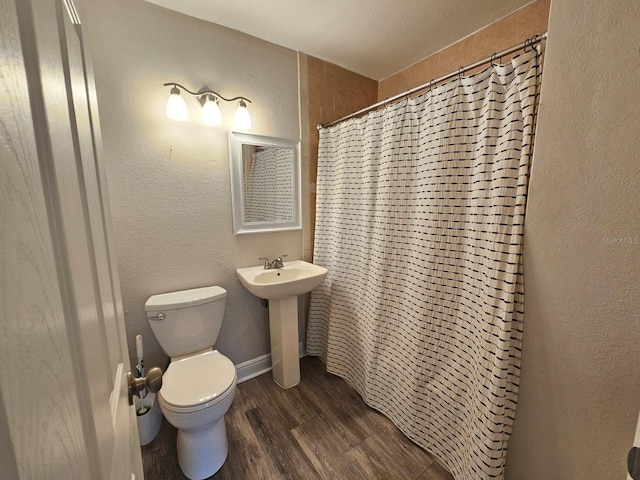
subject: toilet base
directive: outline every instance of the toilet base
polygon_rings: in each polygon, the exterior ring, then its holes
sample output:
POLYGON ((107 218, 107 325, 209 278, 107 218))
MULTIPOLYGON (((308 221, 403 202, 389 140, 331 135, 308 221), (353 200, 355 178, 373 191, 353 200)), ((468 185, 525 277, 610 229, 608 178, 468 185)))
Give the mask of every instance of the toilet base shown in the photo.
POLYGON ((177 454, 180 467, 185 476, 192 480, 201 480, 210 477, 222 467, 228 455, 228 444, 224 416, 212 426, 198 430, 178 430, 177 443, 177 454))
MULTIPOLYGON (((186 477, 192 480, 200 480, 210 477, 222 467, 228 455, 228 444, 224 417, 230 408, 235 395, 237 378, 235 368, 230 360, 215 351, 211 351, 171 363, 166 371, 167 380, 160 391, 158 396, 161 409, 167 421, 177 429, 177 454, 179 466, 186 477), (175 390, 181 385, 174 372, 198 377, 193 368, 204 368, 197 361, 188 373, 174 368, 177 363, 184 370, 185 363, 195 358, 196 360, 218 355, 222 361, 227 363, 228 371, 234 377, 229 379, 229 386, 217 396, 202 403, 182 406, 168 402, 165 393, 170 398, 176 398, 180 401, 185 399, 175 395, 175 390), (170 397, 173 392, 175 397, 170 397)), ((216 370, 216 364, 209 367, 216 370)), ((198 401, 196 396, 193 401, 198 401)))

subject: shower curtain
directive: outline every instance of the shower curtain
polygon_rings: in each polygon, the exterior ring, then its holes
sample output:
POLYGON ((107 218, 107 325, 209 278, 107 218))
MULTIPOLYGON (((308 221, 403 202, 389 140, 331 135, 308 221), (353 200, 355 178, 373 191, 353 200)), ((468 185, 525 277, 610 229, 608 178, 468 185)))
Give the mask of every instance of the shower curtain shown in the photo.
POLYGON ((514 418, 518 389, 523 309, 522 259, 523 227, 540 71, 538 50, 531 49, 504 65, 492 65, 474 76, 460 77, 414 98, 408 98, 367 115, 320 130, 314 261, 330 270, 325 282, 311 294, 306 351, 325 360, 328 371, 346 379, 370 406, 384 413, 412 440, 437 456, 458 480, 502 478, 507 444, 514 418))

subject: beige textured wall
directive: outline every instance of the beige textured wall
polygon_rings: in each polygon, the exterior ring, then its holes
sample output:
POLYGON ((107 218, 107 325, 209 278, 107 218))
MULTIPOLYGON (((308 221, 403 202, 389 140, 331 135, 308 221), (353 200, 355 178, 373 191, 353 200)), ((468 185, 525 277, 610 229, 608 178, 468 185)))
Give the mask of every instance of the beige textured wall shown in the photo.
POLYGON ((378 101, 383 100, 456 70, 461 66, 469 65, 488 57, 495 53, 509 48, 522 42, 536 34, 541 34, 547 30, 550 0, 536 0, 530 4, 495 22, 483 29, 399 72, 379 82, 378 89, 378 101))
POLYGON ((303 202, 307 205, 304 221, 304 258, 309 261, 312 257, 315 220, 315 188, 317 172, 318 148, 319 135, 316 125, 326 123, 361 109, 376 102, 378 85, 376 81, 314 57, 300 53, 300 90, 303 170, 303 202))
POLYGON ((234 236, 232 230, 228 149, 228 137, 235 105, 221 104, 225 124, 220 127, 205 127, 199 121, 199 107, 194 98, 186 98, 192 119, 186 123, 170 121, 163 115, 169 90, 161 85, 172 80, 195 90, 207 86, 227 96, 243 95, 251 99, 252 133, 296 139, 299 133, 297 53, 231 30, 175 13, 142 1, 115 0, 109 1, 89 0, 89 43, 94 61, 105 156, 130 351, 134 352, 134 336, 139 333, 143 334, 148 367, 166 361, 147 324, 143 304, 151 294, 209 285, 219 285, 228 290, 226 313, 216 348, 238 363, 269 353, 268 314, 235 278, 235 267, 259 264, 258 256, 276 256, 287 252, 292 260, 302 256, 302 232, 234 236))
POLYGON ((640 402, 640 146, 638 70, 640 63, 640 4, 635 0, 618 0, 614 3, 591 0, 556 0, 552 4, 525 233, 525 321, 521 388, 514 429, 507 458, 507 480, 625 479, 626 454, 632 443, 640 402))

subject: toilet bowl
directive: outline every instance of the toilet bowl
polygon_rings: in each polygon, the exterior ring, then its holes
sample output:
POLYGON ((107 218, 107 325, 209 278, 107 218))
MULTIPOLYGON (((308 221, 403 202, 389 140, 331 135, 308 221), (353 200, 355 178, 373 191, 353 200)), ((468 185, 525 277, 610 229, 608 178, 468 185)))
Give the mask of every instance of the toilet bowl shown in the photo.
POLYGON ((153 332, 164 351, 172 358, 163 378, 163 385, 159 392, 158 398, 161 410, 167 420, 178 430, 177 441, 177 455, 181 470, 190 480, 200 480, 211 476, 221 468, 228 456, 228 444, 224 420, 224 416, 232 404, 236 389, 237 375, 235 367, 229 359, 213 348, 222 322, 226 291, 220 287, 207 287, 191 290, 155 295, 149 298, 145 304, 148 320, 153 332))
POLYGON ((234 398, 236 387, 236 369, 231 361, 216 351, 209 351, 171 363, 164 376, 159 398, 160 406, 165 418, 178 430, 177 447, 179 464, 184 474, 191 479, 201 479, 209 477, 220 469, 227 457, 228 445, 224 420, 224 415, 230 407, 234 398))

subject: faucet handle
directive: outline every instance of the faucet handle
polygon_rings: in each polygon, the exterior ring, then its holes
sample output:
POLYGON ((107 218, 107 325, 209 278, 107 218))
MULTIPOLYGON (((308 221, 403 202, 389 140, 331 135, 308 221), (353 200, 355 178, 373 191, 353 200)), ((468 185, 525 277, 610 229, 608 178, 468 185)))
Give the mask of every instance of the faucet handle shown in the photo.
POLYGON ((283 254, 279 257, 277 257, 281 259, 280 260, 283 258, 289 257, 288 256, 287 254, 283 254))
POLYGON ((268 258, 269 257, 258 257, 259 260, 263 260, 265 261, 264 266, 265 270, 266 269, 270 268, 270 262, 268 258))

